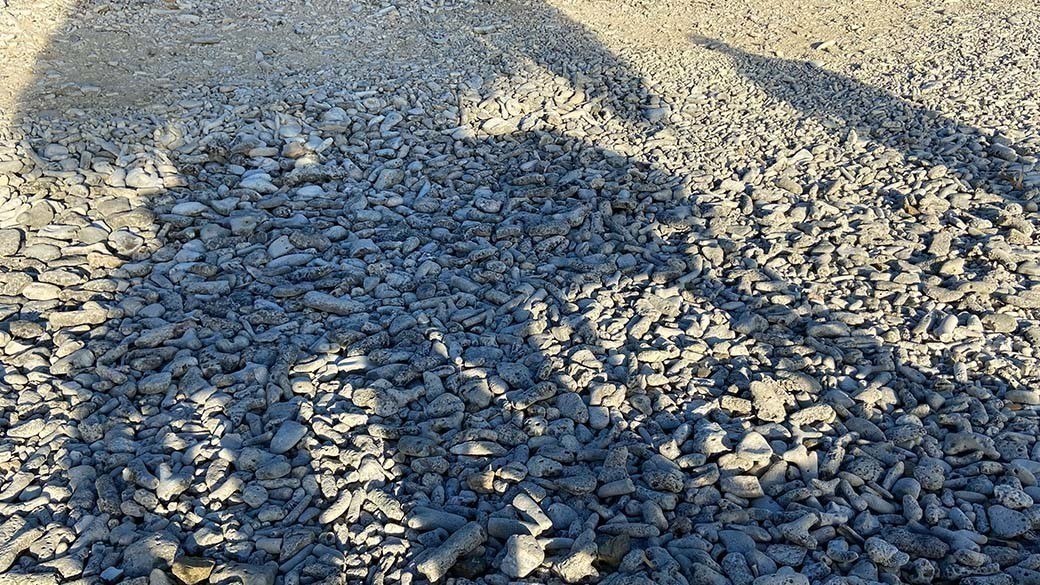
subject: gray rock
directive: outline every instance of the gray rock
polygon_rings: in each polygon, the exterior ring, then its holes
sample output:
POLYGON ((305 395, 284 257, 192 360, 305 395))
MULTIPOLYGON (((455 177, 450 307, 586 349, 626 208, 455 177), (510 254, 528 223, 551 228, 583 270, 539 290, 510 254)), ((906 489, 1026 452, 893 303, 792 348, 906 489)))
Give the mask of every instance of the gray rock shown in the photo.
POLYGON ((295 421, 287 420, 281 424, 271 441, 270 446, 270 452, 277 454, 284 453, 295 447, 308 431, 307 427, 295 421))
POLYGON ((170 567, 179 548, 176 540, 166 533, 156 533, 135 538, 123 551, 123 559, 121 567, 127 577, 148 576, 154 568, 170 567))
POLYGON ((162 179, 148 172, 144 169, 138 167, 128 171, 124 180, 127 186, 139 189, 143 189, 154 190, 163 188, 164 186, 162 179))
POLYGON ((172 382, 172 374, 168 372, 160 372, 143 378, 138 384, 138 390, 144 394, 159 394, 167 392, 172 382))
POLYGON ((456 563, 460 557, 472 551, 485 542, 487 533, 483 526, 475 522, 470 522, 455 532, 437 548, 429 552, 416 566, 418 571, 424 575, 429 581, 434 582, 440 580, 456 563))
POLYGON ((775 573, 777 574, 759 576, 754 580, 753 585, 809 585, 809 579, 805 575, 793 573, 775 573))
POLYGON ((301 300, 305 306, 320 311, 337 315, 352 315, 364 312, 364 305, 357 301, 347 298, 336 297, 315 291, 311 291, 302 296, 301 300))
POLYGON ((501 570, 511 578, 525 578, 538 568, 544 560, 545 554, 541 545, 535 537, 528 535, 513 535, 506 542, 505 554, 501 563, 501 570))
POLYGON ((1018 537, 1030 530, 1033 526, 1024 513, 1006 507, 1001 505, 993 505, 988 507, 987 512, 991 529, 993 534, 1000 538, 1008 539, 1018 537))
POLYGON ((0 229, 0 257, 6 257, 11 256, 18 252, 22 242, 22 236, 21 232, 15 229, 0 229))

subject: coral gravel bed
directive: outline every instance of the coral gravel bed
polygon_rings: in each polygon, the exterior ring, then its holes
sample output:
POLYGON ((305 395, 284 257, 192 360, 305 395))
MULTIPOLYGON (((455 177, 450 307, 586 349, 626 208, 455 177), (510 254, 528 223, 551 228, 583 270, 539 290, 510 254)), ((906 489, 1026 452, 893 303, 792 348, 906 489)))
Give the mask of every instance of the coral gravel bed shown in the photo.
POLYGON ((617 583, 770 585, 890 583, 1040 584, 1040 459, 1036 346, 1040 340, 1040 249, 1035 241, 1039 189, 1036 85, 1040 48, 1026 32, 1039 23, 1027 3, 794 7, 782 15, 764 0, 745 7, 662 2, 443 2, 388 4, 46 3, 36 10, 11 0, 0 53, 21 89, 5 103, 0 156, 0 583, 617 583), (86 53, 95 44, 140 66, 120 66, 86 53), (14 39, 35 32, 33 55, 17 52, 14 39))

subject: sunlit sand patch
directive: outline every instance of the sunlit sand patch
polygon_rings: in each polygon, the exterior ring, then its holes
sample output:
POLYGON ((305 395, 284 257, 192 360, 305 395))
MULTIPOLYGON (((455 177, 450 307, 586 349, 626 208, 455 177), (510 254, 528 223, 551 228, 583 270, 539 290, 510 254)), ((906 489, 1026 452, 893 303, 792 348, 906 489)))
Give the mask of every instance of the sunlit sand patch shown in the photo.
POLYGON ((38 61, 39 56, 50 46, 52 39, 59 33, 77 3, 72 0, 9 0, 0 12, 0 86, 0 129, 7 129, 18 105, 19 96, 29 87, 34 80, 45 74, 46 64, 38 61))

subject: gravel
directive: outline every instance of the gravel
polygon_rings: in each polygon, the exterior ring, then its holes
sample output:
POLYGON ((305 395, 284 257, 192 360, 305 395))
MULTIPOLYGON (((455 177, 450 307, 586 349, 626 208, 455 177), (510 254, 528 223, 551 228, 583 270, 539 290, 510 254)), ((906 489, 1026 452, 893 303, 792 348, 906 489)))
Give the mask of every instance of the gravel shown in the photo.
MULTIPOLYGON (((884 63, 845 40, 814 40, 805 59, 752 49, 753 43, 696 39, 673 51, 603 39, 537 3, 552 26, 536 35, 478 3, 377 7, 359 3, 360 22, 457 29, 432 41, 451 63, 397 77, 384 68, 356 78, 270 66, 262 84, 234 78, 185 85, 145 111, 26 111, 0 140, 0 583, 482 583, 642 583, 744 585, 1040 582, 1040 428, 1036 345, 1040 342, 1040 254, 1035 239, 1040 184, 1036 105, 1026 89, 1005 87, 989 109, 942 52, 929 80, 883 74, 884 63)), ((1031 57, 1000 64, 1033 75, 1040 57, 1024 35, 1036 11, 999 16, 996 8, 947 24, 968 38, 1004 19, 999 50, 1031 57)), ((621 1, 613 18, 578 2, 576 11, 591 19, 628 18, 654 8, 621 1)), ((900 39, 907 46, 939 46, 936 31, 900 39)), ((163 11, 197 16, 175 2, 163 11)), ((322 36, 301 21, 295 34, 322 36)))

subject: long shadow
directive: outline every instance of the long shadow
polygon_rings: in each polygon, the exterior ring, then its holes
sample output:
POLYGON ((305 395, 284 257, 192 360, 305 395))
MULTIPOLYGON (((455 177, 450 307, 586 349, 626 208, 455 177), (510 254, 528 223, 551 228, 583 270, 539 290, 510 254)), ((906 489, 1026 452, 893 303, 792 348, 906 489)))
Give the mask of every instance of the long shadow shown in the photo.
MULTIPOLYGON (((504 547, 536 537, 549 562, 530 578, 573 582, 740 583, 777 571, 791 550, 767 550, 739 530, 774 533, 812 557, 803 572, 848 574, 853 564, 831 567, 814 544, 830 542, 847 522, 854 548, 870 531, 872 518, 857 491, 834 497, 838 472, 872 474, 860 491, 876 497, 890 487, 880 472, 931 452, 915 433, 882 417, 895 392, 906 404, 924 402, 926 381, 886 341, 853 334, 810 305, 797 282, 750 274, 710 223, 714 210, 684 192, 681 178, 569 135, 544 119, 498 136, 462 133, 406 99, 328 90, 255 105, 279 111, 245 125, 216 117, 238 97, 230 92, 205 105, 183 104, 129 135, 118 120, 57 122, 44 129, 27 124, 16 192, 26 200, 10 218, 18 253, 34 260, 4 260, 5 333, 40 350, 5 353, 2 385, 8 417, 3 444, 16 454, 4 466, 1 570, 91 581, 163 581, 188 569, 170 563, 187 555, 213 583, 393 583, 451 578, 501 584, 504 547), (97 149, 78 139, 91 124, 103 126, 97 149), (821 366, 798 359, 807 348, 832 357, 821 366), (753 361, 740 347, 750 339, 769 347, 753 361), (758 433, 736 457, 733 439, 751 428, 758 433), (823 384, 847 367, 857 367, 838 389, 823 384), (791 452, 773 453, 786 440, 791 452)), ((602 117, 616 116, 636 133, 648 128, 645 84, 587 31, 540 3, 533 15, 573 35, 548 43, 520 28, 501 35, 481 29, 464 43, 480 57, 496 52, 512 66, 530 59, 575 83, 602 88, 602 117)))
POLYGON ((1025 151, 1009 138, 968 125, 942 113, 839 73, 827 70, 808 61, 764 56, 748 52, 714 39, 691 37, 693 42, 728 56, 742 75, 776 100, 788 104, 802 114, 823 121, 832 122, 844 133, 843 138, 850 143, 866 142, 882 145, 901 153, 907 165, 921 166, 938 176, 944 176, 947 170, 968 188, 1018 201, 1026 192, 1040 187, 1040 175, 1036 168, 1035 158, 1038 153, 1025 151))
MULTIPOLYGON (((4 441, 16 455, 5 466, 2 572, 37 574, 41 579, 98 581, 186 579, 192 563, 213 582, 393 582, 420 551, 406 550, 409 540, 434 549, 456 517, 449 512, 474 505, 455 479, 419 488, 400 472, 407 466, 467 478, 467 469, 492 463, 477 453, 461 453, 466 465, 443 470, 437 457, 417 457, 413 429, 432 429, 450 450, 474 448, 433 412, 461 403, 490 430, 508 418, 515 440, 524 416, 510 413, 501 397, 488 401, 490 366, 521 393, 535 379, 544 391, 553 375, 541 351, 524 340, 548 325, 531 317, 549 311, 555 321, 583 269, 602 264, 594 249, 610 239, 583 233, 591 256, 572 266, 567 233, 591 223, 601 190, 648 190, 647 174, 619 156, 549 131, 485 140, 419 139, 409 131, 424 126, 423 114, 397 115, 401 130, 379 130, 381 140, 407 136, 410 143, 456 155, 460 160, 381 185, 386 166, 378 154, 350 170, 325 164, 327 145, 298 139, 301 128, 339 140, 373 115, 391 116, 392 104, 347 92, 340 108, 298 102, 274 124, 297 120, 295 132, 212 121, 237 96, 209 96, 206 103, 166 107, 185 88, 169 87, 123 104, 94 79, 71 79, 66 75, 48 108, 31 87, 5 163, 13 202, 4 219, 5 341, 11 343, 2 381, 9 415, 4 441), (440 246, 451 246, 468 259, 393 285, 414 310, 372 294, 369 278, 386 276, 379 266, 401 249, 425 271, 440 246), (278 168, 256 136, 305 153, 293 168, 278 168), (421 421, 383 417, 428 393, 421 421), (314 299, 317 293, 354 297, 347 318, 314 299), (501 316, 470 314, 476 299, 508 306, 501 316), (332 214, 300 215, 315 197, 332 202, 332 214), (511 242, 500 258, 470 246, 491 241, 511 242), (433 529, 416 503, 431 505, 441 528, 433 529), (357 387, 347 372, 371 368, 357 387), (62 112, 80 108, 90 115, 66 120, 62 112), (145 119, 133 111, 144 104, 157 114, 145 119), (36 104, 49 111, 50 121, 40 124, 36 104)), ((569 33, 567 46, 532 41, 525 33, 479 38, 512 60, 530 59, 573 81, 590 67, 625 72, 581 27, 541 4, 540 17, 569 33)), ((601 99, 602 110, 638 124, 645 92, 637 76, 623 75, 615 94, 593 73, 573 100, 601 99)), ((514 487, 474 507, 481 516, 518 495, 514 487)), ((535 416, 534 429, 569 427, 535 416)), ((548 467, 559 466, 546 444, 538 451, 548 467)), ((78 12, 77 42, 92 23, 78 12)), ((554 456, 568 461, 573 439, 554 456)), ((429 157, 415 154, 404 163, 424 163, 429 157)), ((497 549, 505 535, 492 529, 497 549)))

